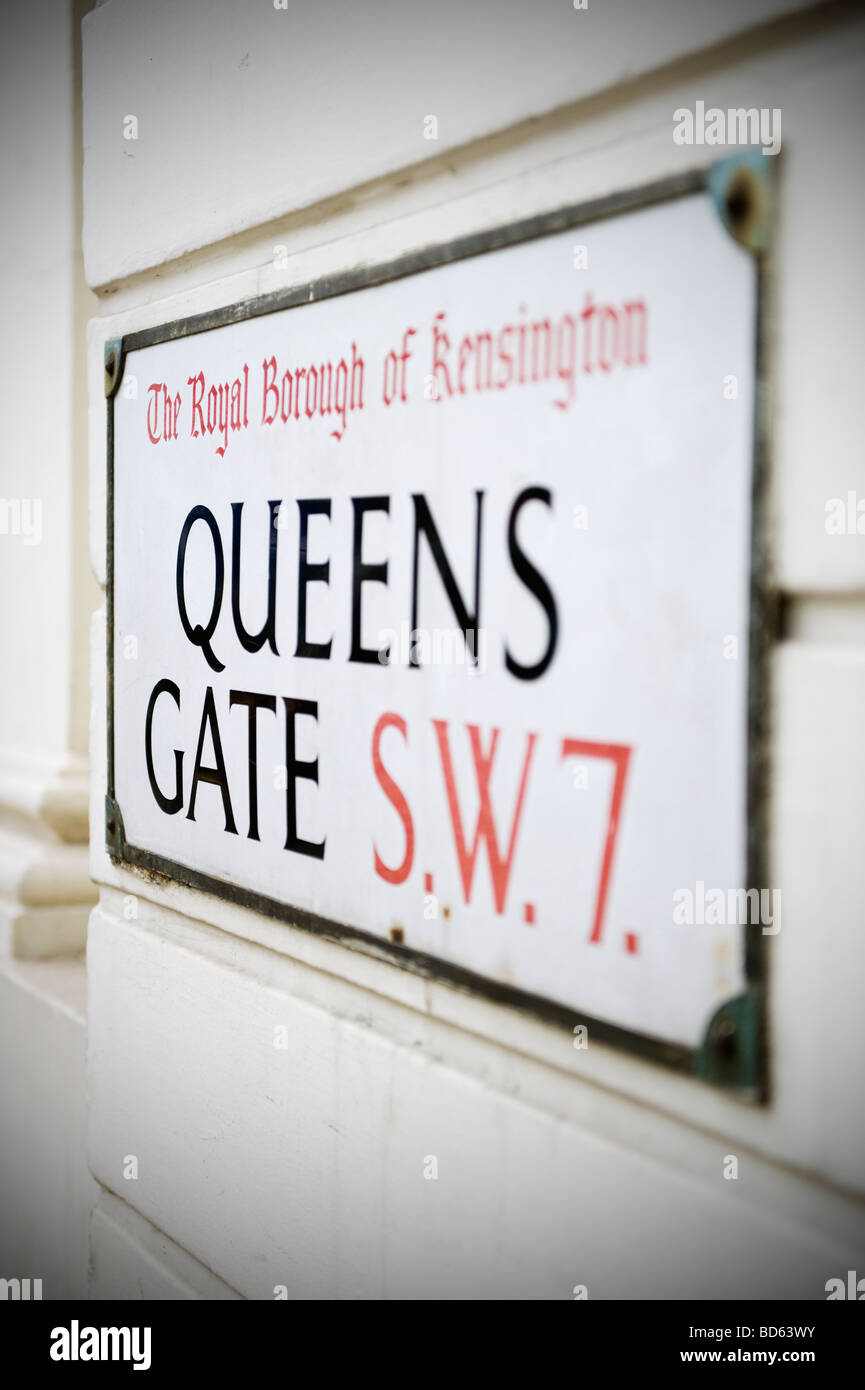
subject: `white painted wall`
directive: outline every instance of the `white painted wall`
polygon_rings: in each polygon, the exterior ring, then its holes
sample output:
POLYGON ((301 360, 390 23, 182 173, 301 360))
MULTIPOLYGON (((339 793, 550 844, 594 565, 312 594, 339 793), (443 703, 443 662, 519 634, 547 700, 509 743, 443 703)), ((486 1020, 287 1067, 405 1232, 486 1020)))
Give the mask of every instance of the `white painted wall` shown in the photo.
POLYGON ((83 282, 80 246, 80 148, 74 128, 81 111, 76 70, 76 32, 81 13, 64 0, 52 0, 40 13, 19 11, 7 27, 0 57, 0 166, 4 186, 16 192, 2 199, 0 286, 5 328, 0 345, 0 417, 3 421, 0 499, 19 510, 0 513, 0 639, 4 676, 0 684, 0 951, 29 956, 83 949, 88 904, 93 898, 83 845, 87 837, 87 625, 98 595, 86 559, 86 423, 85 370, 81 347, 86 319, 96 303, 83 282))
MULTIPOLYGON (((673 145, 672 111, 691 104, 782 107, 784 124, 778 250, 771 302, 774 541, 779 582, 789 595, 789 635, 774 657, 772 879, 784 896, 783 929, 769 940, 773 1101, 754 1108, 597 1045, 578 1053, 565 1035, 346 947, 335 945, 183 888, 117 869, 102 850, 104 775, 104 613, 93 619, 91 866, 102 892, 90 923, 90 1166, 116 1204, 91 1226, 99 1293, 135 1289, 139 1265, 209 1297, 199 1275, 179 1275, 165 1239, 236 1294, 267 1299, 281 1283, 293 1294, 337 1296, 567 1296, 585 1282, 592 1297, 675 1296, 821 1297, 825 1281, 865 1257, 863 1142, 858 1017, 861 990, 865 749, 865 539, 825 534, 825 501, 864 487, 862 393, 854 385, 863 347, 863 282, 856 235, 864 207, 856 172, 865 67, 865 24, 847 6, 827 6, 707 51, 720 29, 657 24, 646 43, 586 45, 576 68, 560 55, 562 15, 536 11, 524 78, 507 82, 510 106, 465 101, 449 155, 422 165, 394 120, 408 102, 388 63, 380 107, 353 96, 357 73, 379 69, 337 52, 323 104, 300 86, 320 116, 282 179, 251 134, 285 98, 278 50, 261 18, 209 28, 209 60, 196 56, 196 4, 159 9, 110 0, 85 22, 86 262, 102 303, 89 331, 92 562, 104 583, 105 411, 101 367, 106 338, 660 177, 722 153, 673 145), (516 134, 476 140, 542 110, 533 75, 539 52, 552 53, 545 109, 564 108, 516 134), (116 121, 139 101, 159 105, 128 159, 116 121), (722 1180, 724 1154, 740 1157, 739 1182, 722 1180), (439 1157, 439 1180, 423 1180, 424 1156, 439 1157), (273 1048, 274 1025, 288 1028, 288 1050, 273 1048), (658 74, 622 84, 624 76, 667 63, 658 74), (288 271, 274 265, 275 246, 288 248, 288 271), (127 1156, 138 1157, 138 1178, 122 1176, 127 1156)), ((301 53, 322 52, 331 10, 303 19, 301 53)), ((711 7, 724 35, 765 13, 754 6, 711 7)), ((600 5, 567 17, 576 26, 603 13, 600 5)), ((430 19, 430 51, 449 40, 430 19)))
POLYGON ((98 592, 88 565, 84 325, 96 302, 84 283, 80 236, 81 180, 79 29, 83 5, 62 0, 4 11, 0 64, 0 300, 4 320, 0 345, 0 928, 0 1277, 42 1279, 44 1299, 86 1295, 89 1214, 96 1191, 85 1160, 86 1051, 84 946, 89 909, 96 896, 88 871, 88 628, 98 592))
POLYGON ((596 0, 581 12, 563 0, 474 0, 440 0, 432 11, 423 1, 325 0, 312 7, 283 2, 239 5, 233 0, 109 0, 85 20, 85 258, 89 283, 102 285, 413 166, 481 138, 621 86, 701 49, 808 5, 802 0, 596 0), (435 142, 423 134, 428 114, 439 121, 435 142), (138 139, 124 138, 124 119, 137 119, 138 139))
POLYGON ((41 1279, 44 1300, 81 1299, 88 1295, 89 1221, 97 1190, 86 1161, 86 971, 82 960, 20 961, 0 960, 0 1105, 0 1264, 3 1278, 41 1279))

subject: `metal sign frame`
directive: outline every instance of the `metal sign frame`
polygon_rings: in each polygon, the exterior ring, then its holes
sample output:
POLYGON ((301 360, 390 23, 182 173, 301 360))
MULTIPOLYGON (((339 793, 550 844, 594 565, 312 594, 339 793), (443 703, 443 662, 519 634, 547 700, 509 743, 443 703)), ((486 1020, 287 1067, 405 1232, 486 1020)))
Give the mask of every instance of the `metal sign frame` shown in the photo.
POLYGON ((107 789, 105 803, 106 850, 116 864, 179 883, 323 937, 387 959, 405 969, 517 1009, 571 1032, 576 1024, 586 1024, 592 1039, 733 1091, 742 1099, 764 1103, 768 1098, 767 949, 762 933, 744 926, 746 988, 742 994, 724 1003, 710 1020, 701 1046, 695 1049, 648 1036, 481 975, 428 954, 223 881, 130 843, 125 836, 122 811, 115 798, 114 757, 114 396, 122 379, 125 357, 133 351, 410 276, 429 269, 700 192, 709 194, 727 231, 755 257, 757 278, 756 319, 754 326, 755 395, 753 437, 747 751, 747 886, 759 888, 768 883, 768 682, 770 649, 777 634, 779 605, 770 581, 767 529, 767 430, 766 293, 771 221, 772 162, 756 149, 658 182, 564 208, 416 252, 384 264, 345 272, 111 339, 105 343, 105 393, 107 400, 107 789))

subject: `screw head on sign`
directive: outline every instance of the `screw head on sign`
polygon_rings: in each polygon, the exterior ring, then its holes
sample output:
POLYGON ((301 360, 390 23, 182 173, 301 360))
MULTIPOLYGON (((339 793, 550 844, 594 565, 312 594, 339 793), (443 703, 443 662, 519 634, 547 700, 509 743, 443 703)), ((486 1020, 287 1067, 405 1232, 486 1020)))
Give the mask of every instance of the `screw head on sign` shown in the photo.
POLYGON ((712 1040, 714 1045, 723 1056, 730 1058, 736 1053, 737 1031, 734 1021, 726 1017, 717 1022, 712 1031, 712 1040))

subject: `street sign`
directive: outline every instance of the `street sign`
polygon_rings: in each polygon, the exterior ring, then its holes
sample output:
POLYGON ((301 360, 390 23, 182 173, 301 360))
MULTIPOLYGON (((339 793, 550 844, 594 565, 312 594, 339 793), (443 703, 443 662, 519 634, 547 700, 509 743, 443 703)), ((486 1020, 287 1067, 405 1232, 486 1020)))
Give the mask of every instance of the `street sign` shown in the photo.
POLYGON ((776 930, 775 901, 755 900, 754 787, 747 778, 758 678, 754 601, 762 578, 752 567, 759 262, 725 227, 713 186, 698 175, 591 209, 574 209, 411 257, 109 343, 110 742, 107 837, 112 854, 308 929, 384 948, 402 963, 567 1023, 577 1045, 594 1037, 714 1075, 707 1051, 735 1053, 733 1082, 754 1087, 759 938, 776 930))

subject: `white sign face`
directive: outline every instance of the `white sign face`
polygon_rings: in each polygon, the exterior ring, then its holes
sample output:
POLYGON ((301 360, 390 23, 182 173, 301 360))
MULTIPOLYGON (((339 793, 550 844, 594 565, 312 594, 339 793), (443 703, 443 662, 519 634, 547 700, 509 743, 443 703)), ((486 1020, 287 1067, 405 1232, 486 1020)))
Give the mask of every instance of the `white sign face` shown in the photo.
POLYGON ((693 1050, 715 1009, 744 989, 743 929, 725 906, 746 883, 747 695, 756 274, 753 260, 724 231, 707 193, 699 193, 228 325, 127 350, 114 410, 113 788, 126 842, 167 872, 202 874, 212 892, 259 894, 277 915, 312 914, 574 1012, 693 1050))

